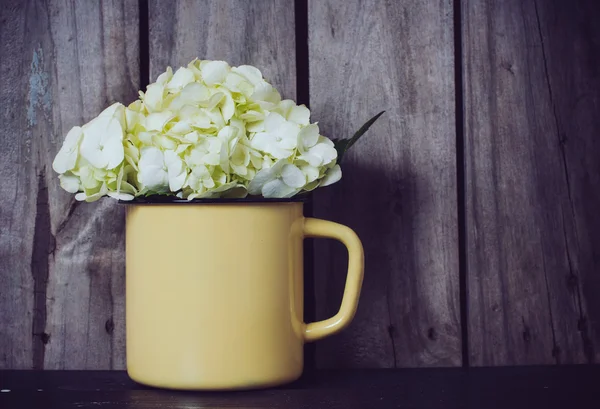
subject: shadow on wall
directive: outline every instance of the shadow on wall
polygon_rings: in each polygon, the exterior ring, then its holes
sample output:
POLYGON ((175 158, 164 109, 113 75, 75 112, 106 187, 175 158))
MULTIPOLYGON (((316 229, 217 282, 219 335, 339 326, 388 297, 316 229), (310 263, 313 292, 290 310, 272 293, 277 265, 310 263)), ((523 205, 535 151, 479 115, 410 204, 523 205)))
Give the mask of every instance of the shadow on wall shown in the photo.
MULTIPOLYGON (((394 367, 398 361, 397 344, 405 351, 401 355, 422 354, 424 345, 436 338, 436 330, 423 331, 419 321, 428 315, 415 310, 428 303, 418 303, 419 292, 417 274, 418 238, 414 235, 420 228, 418 214, 433 214, 427 210, 429 200, 418 200, 429 196, 428 180, 419 176, 405 160, 394 160, 393 168, 386 168, 376 163, 377 157, 373 155, 364 163, 356 163, 351 152, 343 166, 343 179, 335 185, 316 191, 314 195, 314 216, 345 224, 354 229, 363 242, 365 254, 365 277, 358 312, 351 326, 331 340, 323 340, 317 347, 317 367, 394 367)), ((341 243, 315 241, 315 267, 316 309, 317 319, 328 318, 337 312, 341 301, 347 266, 347 251, 341 243)), ((403 365, 411 365, 410 361, 402 358, 403 365)), ((423 358, 415 357, 414 363, 422 362, 423 358)))

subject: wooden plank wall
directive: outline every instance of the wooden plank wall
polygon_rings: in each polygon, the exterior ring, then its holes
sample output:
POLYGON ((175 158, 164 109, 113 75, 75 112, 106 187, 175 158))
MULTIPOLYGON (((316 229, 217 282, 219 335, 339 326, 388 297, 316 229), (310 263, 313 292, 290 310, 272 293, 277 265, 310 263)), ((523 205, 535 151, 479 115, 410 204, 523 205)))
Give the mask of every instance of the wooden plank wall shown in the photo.
POLYGON ((138 5, 136 0, 117 0, 104 2, 14 1, 2 3, 0 31, 1 94, 3 99, 0 158, 0 309, 2 316, 0 335, 0 368, 38 368, 57 369, 90 368, 101 369, 124 368, 124 248, 123 209, 108 200, 80 206, 59 187, 57 177, 50 167, 68 129, 91 119, 112 102, 134 100, 139 86, 139 63, 138 5))
MULTIPOLYGON (((130 102, 138 90, 169 66, 180 67, 196 57, 257 65, 285 97, 309 102, 324 135, 346 137, 371 116, 383 108, 388 111, 346 158, 343 182, 314 194, 314 214, 354 227, 364 241, 367 265, 364 289, 356 320, 348 330, 315 345, 317 367, 396 367, 598 362, 600 343, 600 255, 600 126, 600 30, 596 24, 600 9, 594 0, 423 1, 329 0, 207 0, 167 2, 156 0, 69 1, 7 0, 0 10, 0 91, 2 99, 0 149, 0 368, 101 369, 124 368, 124 264, 123 209, 108 200, 78 206, 59 186, 50 163, 71 126, 84 123, 114 101, 130 102)), ((332 314, 339 304, 346 268, 344 249, 337 243, 315 240, 314 275, 315 294, 306 296, 319 319, 332 314)))
POLYGON ((600 285, 600 109, 600 27, 596 24, 600 11, 598 2, 582 0, 576 2, 503 0, 487 1, 469 0, 463 2, 463 26, 464 104, 468 269, 468 321, 470 362, 475 365, 540 364, 594 362, 600 358, 600 302, 597 296, 600 285))

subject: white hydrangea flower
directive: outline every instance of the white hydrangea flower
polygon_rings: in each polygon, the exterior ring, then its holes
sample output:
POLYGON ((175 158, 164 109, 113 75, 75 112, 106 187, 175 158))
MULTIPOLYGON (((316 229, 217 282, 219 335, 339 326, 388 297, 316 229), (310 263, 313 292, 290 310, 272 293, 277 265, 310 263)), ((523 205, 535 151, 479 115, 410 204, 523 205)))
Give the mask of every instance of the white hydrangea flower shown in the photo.
POLYGON ((337 182, 341 179, 342 175, 341 169, 339 165, 338 166, 337 164, 332 167, 328 169, 327 170, 324 177, 321 180, 320 186, 322 187, 330 185, 337 182))
POLYGON ((130 184, 123 180, 127 175, 125 163, 125 153, 124 142, 127 126, 125 107, 119 103, 115 103, 103 111, 100 115, 81 127, 73 127, 68 133, 64 143, 53 162, 53 169, 58 173, 61 187, 71 193, 80 192, 76 196, 76 200, 94 201, 105 195, 126 199, 132 199, 137 190, 130 184))
POLYGON ((58 173, 61 187, 81 200, 93 201, 105 195, 128 201, 139 195, 168 194, 187 199, 217 197, 243 197, 248 194, 269 197, 287 197, 333 183, 341 178, 341 171, 336 162, 337 154, 333 142, 319 133, 318 124, 310 124, 310 111, 303 105, 297 105, 293 100, 282 100, 277 90, 265 80, 260 70, 248 65, 233 67, 223 61, 195 60, 173 72, 170 67, 142 92, 138 100, 126 107, 114 103, 86 125, 71 129, 53 163, 54 170, 58 173))
POLYGON ((75 168, 79 154, 79 147, 83 134, 82 128, 75 126, 68 133, 62 146, 53 162, 53 168, 55 172, 62 174, 75 168))
POLYGON ((264 122, 264 131, 255 134, 251 141, 252 147, 258 150, 263 151, 278 159, 288 158, 293 155, 298 145, 298 136, 300 132, 300 128, 297 124, 287 120, 279 114, 275 112, 270 112, 264 122))
POLYGON ((302 126, 308 126, 310 123, 310 112, 308 108, 304 105, 297 106, 294 101, 290 100, 282 100, 275 111, 281 115, 287 120, 295 123, 302 126))
POLYGON ((249 193, 253 195, 262 195, 267 198, 288 198, 298 193, 306 183, 306 178, 304 173, 296 166, 283 159, 278 161, 270 167, 263 169, 257 173, 248 186, 249 193))
POLYGON ((182 160, 175 151, 171 150, 161 151, 158 147, 151 146, 142 148, 138 168, 139 166, 138 180, 142 188, 147 191, 155 193, 176 192, 181 189, 187 176, 187 170, 182 160))
POLYGON ((71 174, 60 174, 59 177, 60 186, 66 191, 70 193, 76 193, 80 190, 81 186, 80 181, 78 177, 71 174))
POLYGON ((82 127, 75 127, 69 132, 61 149, 55 158, 52 166, 57 173, 63 173, 74 168, 80 155, 95 168, 112 169, 118 166, 124 158, 123 140, 124 136, 125 108, 122 104, 116 103, 105 110, 97 117, 82 127))

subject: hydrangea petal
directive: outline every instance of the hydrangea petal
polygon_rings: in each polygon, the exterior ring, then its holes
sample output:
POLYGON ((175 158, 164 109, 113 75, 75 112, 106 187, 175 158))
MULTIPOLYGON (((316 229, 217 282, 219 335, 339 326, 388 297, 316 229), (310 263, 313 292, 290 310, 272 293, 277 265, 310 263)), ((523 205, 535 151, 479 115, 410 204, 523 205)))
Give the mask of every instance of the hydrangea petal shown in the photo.
POLYGON ((184 100, 189 103, 198 103, 202 101, 208 100, 210 97, 210 92, 207 87, 202 84, 194 82, 185 86, 181 92, 180 96, 184 100))
POLYGON ((241 75, 235 72, 230 72, 227 76, 225 81, 225 85, 230 91, 242 93, 246 96, 250 96, 254 90, 254 86, 252 84, 248 79, 241 75))
POLYGON ((123 162, 124 158, 124 149, 123 144, 121 138, 114 137, 111 138, 104 144, 103 151, 107 161, 106 169, 113 169, 123 162))
POLYGON ((280 148, 294 150, 298 145, 298 140, 297 136, 299 132, 297 127, 289 123, 288 123, 282 127, 281 134, 277 135, 280 139, 278 144, 280 148))
POLYGON ((168 176, 164 164, 164 157, 162 151, 154 147, 146 147, 141 150, 141 155, 139 165, 138 179, 141 184, 151 189, 158 190, 164 189, 168 184, 168 176))
POLYGON ((204 82, 209 86, 211 86, 225 82, 229 69, 229 65, 223 61, 209 61, 202 65, 201 66, 201 71, 204 82))
POLYGON ((168 111, 164 111, 162 112, 158 112, 148 115, 145 121, 145 127, 147 131, 162 131, 168 122, 176 116, 172 112, 168 111))
POLYGON ((219 129, 225 126, 226 124, 220 110, 216 109, 208 111, 205 112, 206 114, 209 118, 212 123, 212 125, 219 129))
POLYGON ((166 71, 158 76, 156 83, 163 85, 167 83, 173 76, 173 72, 171 67, 167 67, 166 71))
POLYGON ((248 173, 248 169, 246 166, 242 165, 237 165, 233 163, 230 163, 231 168, 235 174, 236 174, 240 176, 246 176, 248 173))
POLYGON ((194 73, 190 70, 188 68, 180 67, 166 85, 166 89, 171 92, 180 90, 187 85, 195 80, 194 73))
POLYGON ((80 183, 79 178, 73 175, 66 175, 63 174, 59 175, 60 186, 66 191, 70 193, 75 193, 79 191, 80 187, 80 183))
POLYGON ((135 196, 135 195, 137 192, 137 191, 136 187, 125 181, 122 181, 121 188, 121 192, 129 193, 135 196))
POLYGON ((257 195, 261 194, 262 189, 265 184, 274 179, 278 176, 278 174, 286 163, 282 160, 277 162, 272 166, 268 168, 265 168, 258 172, 250 183, 248 187, 248 192, 252 195, 257 195))
MULTIPOLYGON (((145 119, 144 115, 140 112, 135 110, 128 107, 125 111, 126 123, 126 129, 131 130, 132 130, 145 119)), ((135 101, 138 102, 140 101, 135 101)))
MULTIPOLYGON (((117 118, 119 115, 119 111, 114 111, 113 116, 101 115, 83 127, 83 137, 80 150, 82 156, 93 166, 97 168, 106 168, 111 169, 118 165, 124 158, 124 150, 122 145, 123 135, 123 130, 120 122, 117 118)), ((106 109, 103 114, 107 112, 106 109)))
POLYGON ((320 186, 321 180, 316 180, 312 182, 311 182, 304 186, 302 190, 308 192, 309 192, 315 189, 320 186))
POLYGON ((245 198, 248 194, 247 188, 245 186, 241 185, 237 185, 231 188, 230 188, 222 193, 221 196, 223 198, 237 199, 238 198, 245 198))
POLYGON ((108 192, 107 194, 108 196, 116 199, 125 201, 129 201, 134 199, 134 195, 126 193, 118 192, 120 193, 114 192, 108 192))
POLYGON ((262 155, 255 150, 251 150, 250 153, 250 160, 253 166, 258 170, 259 170, 263 168, 263 159, 262 155))
POLYGON ((303 127, 298 134, 299 146, 301 150, 305 150, 314 146, 317 142, 319 138, 319 127, 315 124, 310 124, 310 125, 303 127))
POLYGON ((275 88, 265 82, 260 84, 256 85, 255 90, 251 97, 253 99, 258 101, 264 108, 271 109, 275 108, 281 99, 280 95, 275 88))
POLYGON ((187 174, 184 168, 183 162, 179 156, 173 151, 169 150, 164 152, 164 161, 167 168, 168 177, 169 181, 169 187, 172 192, 180 190, 184 185, 187 174))
POLYGON ((83 135, 82 128, 76 126, 69 131, 62 146, 54 160, 52 166, 55 172, 62 174, 74 168, 77 162, 79 146, 81 139, 83 135))
POLYGON ((342 175, 341 169, 339 165, 335 165, 335 166, 328 170, 326 174, 321 181, 320 187, 321 186, 327 186, 332 184, 335 183, 341 179, 342 175))
POLYGON ((79 201, 93 202, 98 200, 103 196, 105 196, 108 192, 108 188, 107 190, 106 184, 103 184, 97 192, 91 194, 87 194, 86 192, 79 193, 75 195, 75 199, 79 201))
POLYGON ((264 124, 266 132, 278 132, 280 129, 286 122, 285 118, 281 115, 275 112, 270 112, 267 116, 265 120, 265 124, 264 124))
POLYGON ((255 86, 264 82, 263 77, 261 71, 257 68, 253 66, 245 65, 232 68, 232 71, 246 78, 251 83, 255 86))
POLYGON ((256 149, 266 151, 276 142, 275 137, 270 134, 262 132, 255 135, 251 141, 251 146, 256 149))
POLYGON ((140 150, 141 156, 139 164, 140 167, 149 166, 163 166, 163 154, 161 150, 155 147, 145 147, 140 150))
POLYGON ((222 144, 219 157, 219 164, 221 168, 224 172, 229 173, 230 169, 229 162, 229 156, 227 146, 227 144, 222 144))
POLYGON ((299 156, 296 158, 306 162, 311 166, 314 167, 318 167, 322 165, 323 159, 315 155, 313 155, 309 153, 305 153, 305 154, 299 156))
POLYGON ((202 76, 201 72, 199 68, 200 61, 196 58, 187 65, 187 68, 194 73, 195 79, 197 81, 201 80, 202 76))
POLYGON ((224 95, 223 104, 222 102, 221 110, 223 117, 225 121, 229 121, 233 116, 235 112, 235 105, 232 97, 230 93, 225 91, 224 95))
POLYGON ((285 184, 291 187, 296 188, 300 188, 306 184, 306 178, 303 172, 299 168, 292 164, 285 164, 282 169, 281 174, 283 180, 285 184))
POLYGON ((319 143, 309 150, 309 154, 317 156, 322 159, 322 164, 325 165, 329 164, 337 158, 337 152, 334 147, 324 143, 319 143))
POLYGON ((321 143, 327 145, 331 147, 333 147, 335 146, 334 142, 330 139, 321 135, 319 138, 318 143, 321 144, 321 143))
POLYGON ((187 150, 190 146, 193 146, 190 144, 181 144, 179 145, 178 145, 175 151, 177 154, 181 154, 187 150))
POLYGON ((121 122, 122 125, 122 119, 124 119, 118 116, 122 115, 124 110, 124 105, 121 105, 123 104, 117 102, 104 109, 98 116, 97 118, 115 118, 121 122))
POLYGON ((319 178, 320 174, 318 168, 309 165, 305 165, 300 167, 301 170, 305 176, 308 183, 310 183, 314 181, 319 178))
POLYGON ((283 198, 290 197, 297 193, 300 190, 289 186, 280 179, 275 179, 268 182, 264 185, 262 189, 262 193, 265 198, 283 198))
POLYGON ((204 156, 203 161, 204 164, 215 166, 219 165, 221 162, 221 157, 220 152, 218 153, 208 153, 204 156))
POLYGON ((145 105, 149 112, 158 112, 162 109, 164 94, 164 85, 157 83, 149 84, 143 99, 145 105))
POLYGON ((168 131, 171 133, 178 135, 186 135, 192 132, 193 131, 188 121, 179 121, 168 131))
POLYGON ((264 127, 264 121, 262 120, 258 120, 260 121, 251 122, 247 124, 247 128, 248 132, 256 133, 258 132, 262 132, 265 130, 264 127))
POLYGON ((198 133, 196 130, 185 135, 185 139, 192 143, 197 143, 198 141, 198 133))
POLYGON ((276 111, 280 114, 285 118, 288 119, 288 116, 292 109, 296 104, 293 100, 287 99, 286 100, 282 100, 278 105, 276 111))
POLYGON ((240 119, 250 122, 261 121, 265 119, 265 117, 264 113, 257 111, 253 110, 249 110, 244 113, 240 115, 240 119))
POLYGON ((79 177, 81 185, 85 189, 93 189, 98 187, 99 183, 94 177, 94 173, 89 166, 83 166, 78 170, 77 175, 79 177))
POLYGON ((300 125, 308 125, 310 122, 310 110, 304 105, 298 106, 294 105, 287 116, 287 119, 300 125))
POLYGON ((155 133, 153 136, 152 140, 154 145, 161 148, 169 150, 173 150, 176 148, 177 144, 175 141, 168 136, 164 134, 159 133, 155 133))
POLYGON ((238 144, 233 151, 231 158, 231 163, 234 164, 246 167, 250 164, 251 157, 249 148, 241 144, 238 144))
POLYGON ((218 92, 211 96, 206 105, 206 109, 211 110, 213 110, 216 106, 220 104, 223 99, 225 98, 225 94, 222 92, 218 92))

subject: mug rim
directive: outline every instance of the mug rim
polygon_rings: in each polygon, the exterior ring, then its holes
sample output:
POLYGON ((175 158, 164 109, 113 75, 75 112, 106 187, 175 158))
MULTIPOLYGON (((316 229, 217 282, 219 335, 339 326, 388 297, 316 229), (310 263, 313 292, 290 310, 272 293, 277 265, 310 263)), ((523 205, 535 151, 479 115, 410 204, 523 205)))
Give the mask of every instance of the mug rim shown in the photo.
POLYGON ((309 199, 309 195, 304 195, 300 197, 284 198, 265 198, 261 196, 250 196, 243 198, 200 198, 191 200, 175 197, 177 196, 157 195, 152 196, 142 197, 137 197, 132 200, 118 200, 118 204, 133 205, 151 205, 178 204, 176 205, 194 204, 198 205, 203 204, 225 204, 268 203, 306 203, 309 199))

